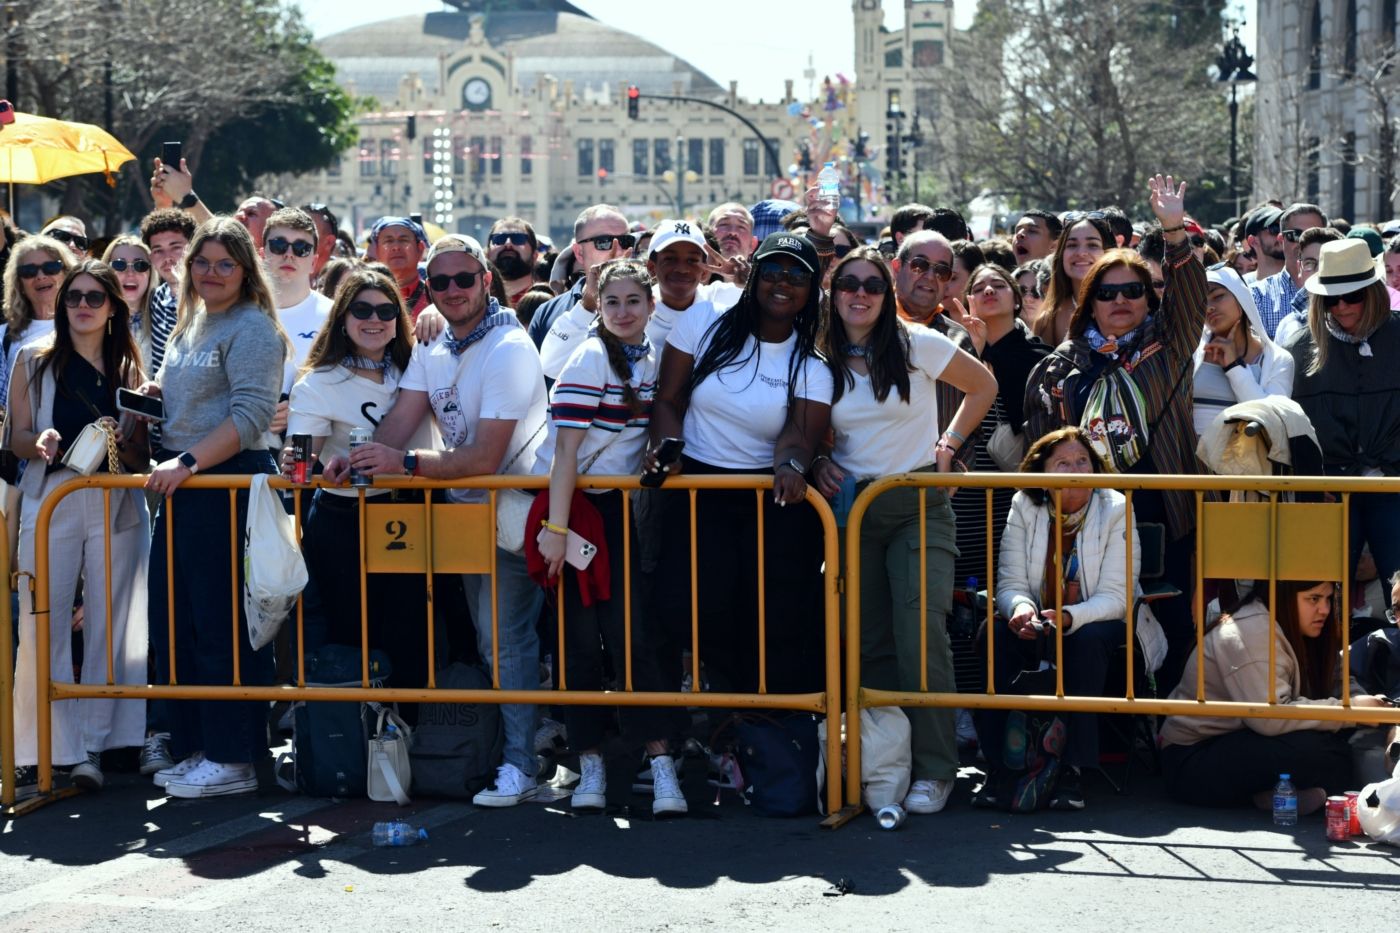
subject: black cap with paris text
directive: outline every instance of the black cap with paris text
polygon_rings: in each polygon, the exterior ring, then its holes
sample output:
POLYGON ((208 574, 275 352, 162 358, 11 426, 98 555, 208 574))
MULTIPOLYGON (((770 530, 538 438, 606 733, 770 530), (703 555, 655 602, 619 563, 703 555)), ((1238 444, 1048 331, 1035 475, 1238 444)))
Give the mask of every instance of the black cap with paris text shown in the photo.
POLYGON ((820 261, 815 246, 803 236, 788 231, 781 231, 769 235, 761 242, 753 258, 756 263, 773 256, 788 256, 799 262, 810 272, 817 273, 820 268, 820 261))

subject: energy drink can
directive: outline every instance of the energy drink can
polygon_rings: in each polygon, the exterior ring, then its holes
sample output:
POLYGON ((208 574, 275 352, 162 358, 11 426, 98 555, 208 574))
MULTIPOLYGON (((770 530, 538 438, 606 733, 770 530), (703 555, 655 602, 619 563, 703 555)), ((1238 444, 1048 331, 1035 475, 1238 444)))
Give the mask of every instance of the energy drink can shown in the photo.
POLYGON ((291 436, 291 445, 293 458, 292 481, 299 484, 303 484, 309 481, 312 455, 312 436, 304 434, 296 434, 291 436))
MULTIPOLYGON (((373 433, 371 429, 362 427, 356 427, 351 430, 349 436, 349 450, 351 454, 359 447, 372 442, 373 438, 373 433)), ((351 486, 364 487, 373 485, 373 477, 362 473, 352 465, 350 476, 351 486)))

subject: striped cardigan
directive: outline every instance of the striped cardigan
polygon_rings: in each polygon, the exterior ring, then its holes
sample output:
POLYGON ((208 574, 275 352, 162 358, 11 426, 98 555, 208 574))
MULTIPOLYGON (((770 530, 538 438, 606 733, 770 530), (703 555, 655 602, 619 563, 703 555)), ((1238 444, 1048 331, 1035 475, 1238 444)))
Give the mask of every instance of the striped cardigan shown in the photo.
MULTIPOLYGON (((1194 256, 1186 240, 1168 247, 1163 268, 1166 288, 1159 310, 1148 317, 1141 329, 1137 347, 1126 350, 1110 366, 1126 366, 1144 397, 1154 429, 1149 440, 1151 457, 1158 472, 1169 475, 1193 475, 1204 472, 1195 455, 1196 440, 1192 412, 1193 387, 1192 382, 1193 354, 1204 326, 1207 284, 1203 266, 1194 256)), ((1082 411, 1072 410, 1080 396, 1077 385, 1094 358, 1086 338, 1072 336, 1038 364, 1027 381, 1025 403, 1027 444, 1062 426, 1080 424, 1082 411)), ((1169 538, 1174 541, 1195 530, 1194 494, 1184 490, 1163 491, 1167 511, 1169 538)))

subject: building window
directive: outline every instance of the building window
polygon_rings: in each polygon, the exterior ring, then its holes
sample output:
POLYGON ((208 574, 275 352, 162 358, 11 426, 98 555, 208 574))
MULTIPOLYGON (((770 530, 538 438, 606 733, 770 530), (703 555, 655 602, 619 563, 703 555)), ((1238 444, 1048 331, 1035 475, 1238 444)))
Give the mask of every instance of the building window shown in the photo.
POLYGON ((426 176, 432 176, 434 167, 434 137, 430 134, 422 137, 422 154, 423 174, 426 176))
POLYGON ((615 173, 615 141, 611 138, 598 140, 598 167, 610 174, 615 173))
POLYGON ((327 169, 327 173, 328 177, 341 177, 343 169, 343 155, 337 154, 327 169))
POLYGON ((902 48, 897 47, 886 51, 885 56, 885 67, 894 69, 901 68, 903 64, 902 48))
POLYGON ((1308 29, 1309 59, 1307 85, 1308 89, 1317 89, 1321 87, 1322 62, 1322 31, 1321 0, 1315 0, 1312 7, 1310 24, 1308 29))
POLYGON ((486 144, 485 136, 472 136, 470 140, 468 166, 471 176, 479 182, 485 171, 484 159, 486 144))
POLYGON ((709 142, 709 174, 717 177, 725 175, 725 140, 721 138, 712 138, 709 142))
POLYGON ((1341 176, 1341 192, 1339 212, 1342 217, 1350 219, 1356 216, 1354 210, 1356 190, 1356 168, 1357 164, 1356 143, 1356 136, 1354 132, 1347 132, 1343 138, 1341 176))
POLYGON ((532 160, 533 140, 531 136, 522 136, 520 139, 520 163, 522 176, 527 176, 532 174, 532 160))
POLYGON ((593 175, 594 170, 594 141, 590 139, 580 139, 577 143, 577 172, 580 177, 593 175))
POLYGON ((1397 4, 1400 0, 1381 0, 1381 45, 1393 45, 1395 40, 1395 34, 1397 26, 1397 4))
POLYGON ((743 140, 743 173, 747 176, 757 175, 759 171, 759 145, 757 139, 747 138, 743 140))
POLYGON ((490 140, 490 150, 489 157, 491 161, 490 173, 494 176, 500 176, 502 169, 502 138, 499 136, 493 136, 490 140))
POLYGON ((703 175, 705 166, 705 139, 688 139, 687 144, 688 151, 686 159, 686 169, 703 175))
POLYGON ((386 139, 380 141, 380 175, 387 177, 392 177, 396 175, 398 153, 394 141, 386 139))
POLYGON ((452 154, 452 172, 455 177, 465 176, 467 169, 467 140, 459 135, 451 138, 452 154))
POLYGON ((1356 0, 1347 0, 1345 9, 1343 26, 1344 32, 1342 74, 1346 78, 1350 78, 1355 75, 1357 63, 1358 32, 1357 27, 1358 20, 1356 0))
POLYGON ((1306 176, 1306 200, 1310 203, 1318 203, 1320 196, 1320 137, 1313 136, 1307 139, 1306 160, 1307 171, 1306 176))
POLYGON ((662 174, 672 168, 671 143, 670 139, 655 139, 654 144, 654 165, 656 174, 662 174))
POLYGON ((649 144, 647 139, 635 139, 633 143, 633 174, 637 176, 645 176, 649 174, 649 144))
POLYGON ((944 48, 942 40, 919 40, 912 43, 912 60, 915 68, 928 68, 941 66, 944 61, 944 48))
POLYGON ((373 140, 362 141, 358 152, 359 168, 360 177, 374 177, 378 174, 377 145, 373 140))

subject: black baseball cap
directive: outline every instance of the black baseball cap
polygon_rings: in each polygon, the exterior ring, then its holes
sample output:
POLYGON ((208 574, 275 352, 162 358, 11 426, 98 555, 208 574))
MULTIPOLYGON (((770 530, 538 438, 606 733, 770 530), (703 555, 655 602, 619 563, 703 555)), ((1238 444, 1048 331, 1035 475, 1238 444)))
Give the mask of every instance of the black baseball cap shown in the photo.
POLYGON ((1283 213, 1280 209, 1269 205, 1264 205, 1247 215, 1245 222, 1244 230, 1245 236, 1257 235, 1260 231, 1279 224, 1283 213))
POLYGON ((769 235, 761 243, 754 255, 754 261, 758 262, 769 257, 779 255, 788 256, 798 261, 810 272, 817 273, 820 268, 820 262, 815 246, 803 236, 788 231, 781 231, 769 235))

